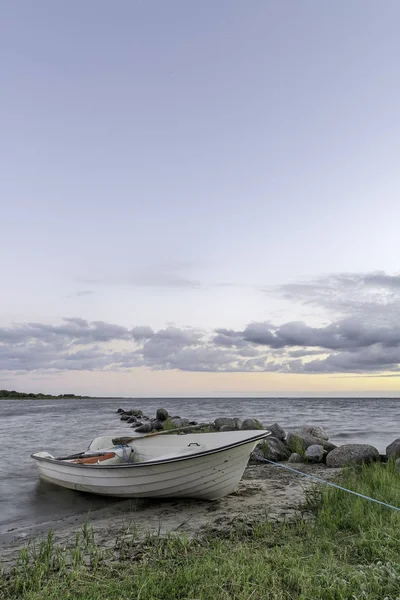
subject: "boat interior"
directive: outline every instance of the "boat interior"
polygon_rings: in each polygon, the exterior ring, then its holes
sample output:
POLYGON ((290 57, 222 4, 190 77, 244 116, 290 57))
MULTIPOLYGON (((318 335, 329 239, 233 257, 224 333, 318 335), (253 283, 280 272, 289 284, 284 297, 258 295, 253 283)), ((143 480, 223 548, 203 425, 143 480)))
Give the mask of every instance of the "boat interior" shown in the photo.
POLYGON ((124 437, 108 435, 95 438, 90 444, 86 451, 67 456, 55 457, 46 452, 38 452, 35 456, 64 462, 90 466, 131 464, 171 459, 214 450, 232 445, 251 442, 256 432, 258 438, 265 437, 269 432, 252 431, 229 432, 224 433, 222 439, 220 433, 189 433, 181 435, 138 435, 131 437, 124 437))

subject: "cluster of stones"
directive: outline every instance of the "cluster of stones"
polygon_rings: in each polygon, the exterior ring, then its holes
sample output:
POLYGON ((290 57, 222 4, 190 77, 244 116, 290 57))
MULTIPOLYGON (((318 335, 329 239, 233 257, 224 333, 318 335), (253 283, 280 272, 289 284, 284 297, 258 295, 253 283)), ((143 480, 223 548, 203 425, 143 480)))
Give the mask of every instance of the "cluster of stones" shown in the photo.
MULTIPOLYGON (((220 417, 214 420, 213 423, 202 424, 207 431, 225 431, 265 429, 270 431, 271 435, 260 442, 252 455, 252 461, 261 461, 265 459, 276 462, 305 463, 325 463, 327 467, 335 468, 356 465, 377 460, 395 460, 400 471, 400 438, 393 441, 386 449, 385 455, 380 455, 375 447, 365 444, 346 444, 338 447, 329 441, 328 435, 324 428, 319 426, 307 426, 295 431, 287 432, 277 423, 264 427, 257 419, 251 418, 244 419, 220 417)), ((139 433, 147 433, 169 429, 189 428, 200 425, 196 422, 178 416, 170 416, 164 408, 158 408, 155 418, 148 417, 139 409, 124 410, 120 407, 117 411, 122 419, 139 433)))
POLYGON ((315 426, 308 426, 296 431, 286 433, 276 422, 274 425, 267 427, 273 434, 258 445, 252 457, 256 461, 264 458, 276 462, 287 461, 293 463, 325 463, 327 467, 334 468, 353 466, 380 460, 385 461, 395 459, 400 471, 400 438, 396 440, 386 448, 386 455, 380 455, 378 450, 373 446, 365 444, 346 444, 338 447, 329 441, 329 437, 323 427, 315 426))
POLYGON ((126 422, 139 433, 149 433, 155 431, 160 431, 165 429, 180 428, 194 426, 198 424, 196 421, 190 421, 179 416, 170 417, 166 409, 161 408, 157 409, 155 419, 145 415, 141 409, 131 409, 126 411, 120 408, 116 411, 120 416, 121 420, 126 422))
POLYGON ((264 428, 262 424, 257 419, 251 418, 244 419, 243 421, 238 418, 228 418, 222 417, 214 420, 213 424, 213 428, 217 431, 221 431, 222 432, 226 431, 243 430, 256 430, 258 429, 263 430, 264 428))
MULTIPOLYGON (((142 410, 138 409, 125 410, 120 407, 117 411, 121 420, 126 422, 139 433, 149 433, 153 431, 160 431, 166 429, 177 429, 194 426, 201 426, 195 421, 191 421, 185 418, 178 416, 170 416, 165 408, 161 408, 157 409, 155 418, 144 415, 142 410)), ((226 431, 264 429, 263 425, 256 419, 246 419, 242 421, 238 418, 217 418, 211 423, 203 424, 203 427, 209 431, 226 431)))

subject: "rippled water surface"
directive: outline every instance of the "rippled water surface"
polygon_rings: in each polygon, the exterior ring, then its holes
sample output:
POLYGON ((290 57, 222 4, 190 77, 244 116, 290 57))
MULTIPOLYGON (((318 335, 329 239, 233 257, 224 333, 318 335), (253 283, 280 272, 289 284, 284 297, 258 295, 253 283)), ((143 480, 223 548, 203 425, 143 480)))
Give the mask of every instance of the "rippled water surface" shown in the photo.
POLYGON ((100 399, 59 401, 55 400, 23 400, 0 401, 0 447, 2 459, 0 463, 0 534, 13 529, 43 523, 51 519, 94 510, 119 501, 84 494, 64 489, 39 481, 34 462, 30 457, 31 452, 46 450, 55 455, 84 450, 92 439, 107 432, 126 432, 128 426, 119 420, 116 410, 120 406, 125 409, 140 408, 151 417, 159 406, 163 406, 173 415, 179 415, 200 421, 211 421, 218 416, 257 417, 266 425, 277 422, 287 429, 294 429, 306 424, 320 424, 325 427, 334 443, 371 443, 383 453, 387 444, 400 435, 400 399, 237 399, 225 399, 148 399, 142 400, 100 399))

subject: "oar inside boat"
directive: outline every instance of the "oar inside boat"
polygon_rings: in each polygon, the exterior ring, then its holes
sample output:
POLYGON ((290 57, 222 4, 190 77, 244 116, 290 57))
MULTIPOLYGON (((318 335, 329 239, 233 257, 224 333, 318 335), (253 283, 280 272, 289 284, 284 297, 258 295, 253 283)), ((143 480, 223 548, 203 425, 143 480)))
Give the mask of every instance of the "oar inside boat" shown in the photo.
POLYGON ((56 457, 55 460, 90 465, 104 463, 129 463, 133 462, 134 449, 130 446, 124 445, 115 445, 115 447, 99 450, 92 450, 88 449, 87 451, 69 455, 64 457, 56 457))
POLYGON ((127 444, 135 440, 158 436, 163 435, 171 434, 175 434, 192 431, 193 430, 212 427, 214 425, 211 423, 202 423, 204 424, 199 424, 172 429, 153 432, 143 435, 132 436, 127 436, 113 439, 112 442, 114 445, 127 444))

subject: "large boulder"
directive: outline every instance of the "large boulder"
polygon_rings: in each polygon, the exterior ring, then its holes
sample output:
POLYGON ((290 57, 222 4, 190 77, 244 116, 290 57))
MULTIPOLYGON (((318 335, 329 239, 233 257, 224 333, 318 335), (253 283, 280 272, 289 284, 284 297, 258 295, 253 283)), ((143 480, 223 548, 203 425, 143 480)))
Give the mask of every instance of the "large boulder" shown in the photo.
POLYGON ((161 422, 167 421, 169 415, 166 409, 162 408, 158 408, 156 412, 156 419, 161 422))
POLYGON ((261 447, 256 447, 251 453, 249 462, 252 463, 257 462, 255 463, 263 462, 264 458, 264 455, 262 450, 261 447))
POLYGON ((337 448, 328 454, 326 460, 327 466, 332 468, 358 465, 370 462, 374 460, 379 460, 379 453, 377 449, 371 445, 361 444, 347 444, 337 448))
POLYGON ((239 418, 235 418, 233 419, 235 423, 235 428, 236 430, 240 430, 242 427, 242 420, 239 418))
POLYGON ((118 408, 116 412, 119 414, 121 414, 125 412, 124 409, 120 408, 118 408))
POLYGON ((292 453, 289 458, 288 461, 290 463, 303 463, 304 461, 304 459, 300 454, 296 453, 292 453))
POLYGON ((274 423, 274 424, 267 426, 267 428, 265 428, 272 432, 271 433, 273 437, 278 439, 282 441, 286 439, 286 433, 278 423, 274 423))
POLYGON ((131 409, 128 411, 126 411, 126 414, 130 414, 128 415, 133 416, 139 417, 143 416, 143 411, 139 409, 131 409))
POLYGON ((262 424, 256 419, 248 418, 250 419, 246 419, 242 422, 241 429, 244 430, 256 430, 258 429, 263 430, 264 428, 262 424))
POLYGON ((309 434, 301 432, 288 432, 286 439, 287 444, 292 452, 303 453, 310 445, 321 445, 328 453, 336 448, 336 446, 330 442, 321 438, 317 438, 309 434))
POLYGON ((221 430, 222 427, 224 427, 224 431, 232 431, 236 429, 236 424, 235 419, 231 418, 221 417, 214 420, 214 426, 217 430, 221 430))
POLYGON ((389 461, 390 460, 396 459, 400 458, 400 438, 397 438, 390 444, 386 447, 386 455, 389 461))
POLYGON ((136 425, 131 426, 134 427, 136 432, 141 433, 150 433, 153 429, 152 424, 150 423, 147 423, 143 424, 138 427, 136 427, 136 425))
POLYGON ((231 426, 227 425, 224 425, 220 427, 219 431, 222 432, 230 432, 234 430, 231 426))
POLYGON ((323 440, 327 440, 330 438, 329 437, 325 429, 321 426, 306 426, 301 428, 301 432, 323 440))
POLYGON ((126 413, 125 413, 121 415, 120 420, 123 421, 129 421, 129 420, 131 417, 132 416, 126 413))
POLYGON ((274 437, 270 436, 261 442, 258 446, 261 450, 264 458, 277 462, 282 461, 286 461, 290 455, 290 451, 286 445, 280 440, 274 437))
POLYGON ((319 444, 313 444, 307 448, 305 452, 305 456, 308 462, 317 463, 319 463, 323 461, 324 456, 325 452, 323 446, 319 444))

